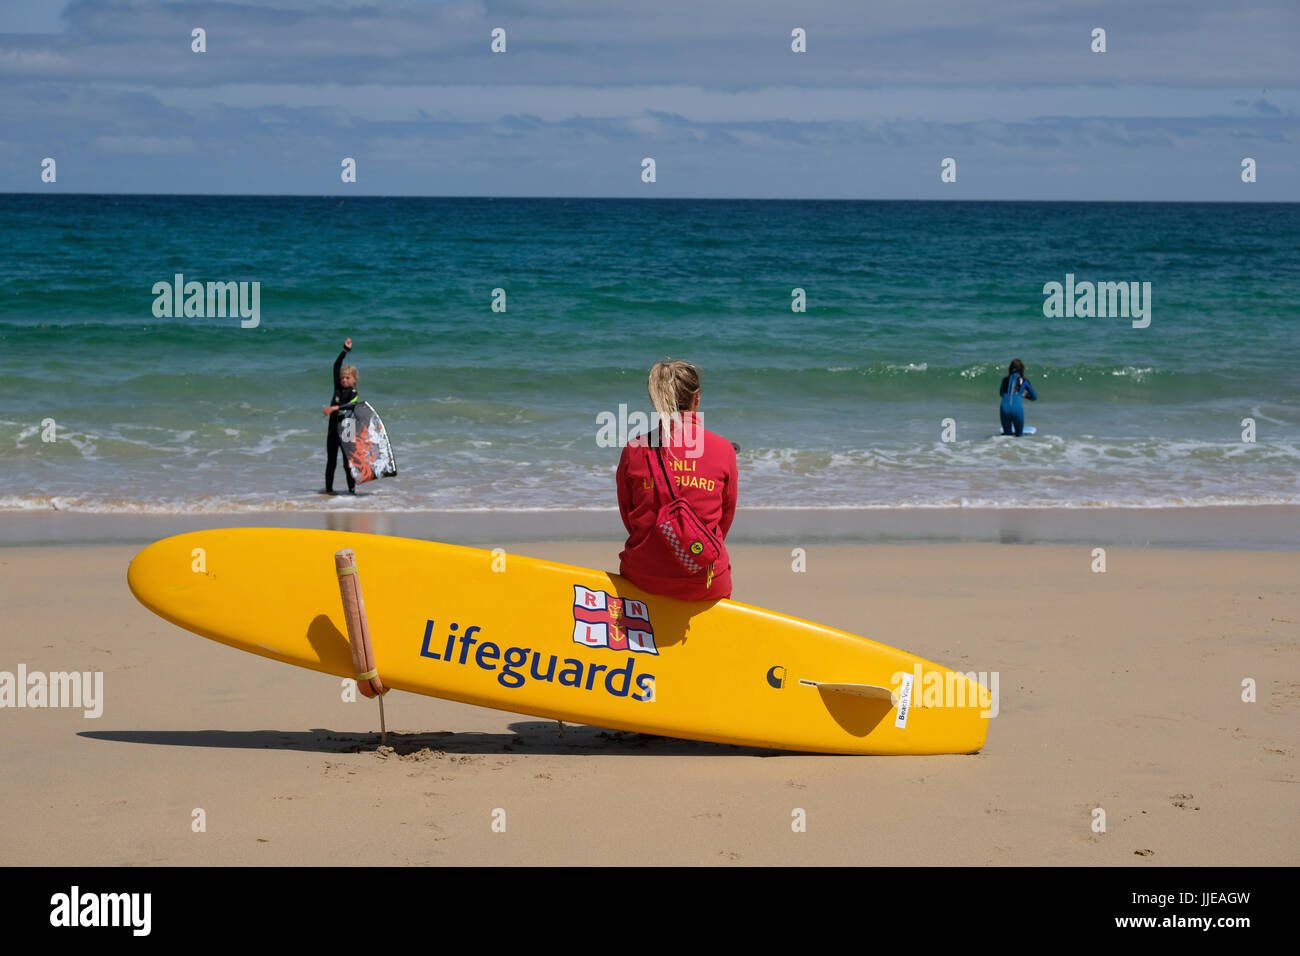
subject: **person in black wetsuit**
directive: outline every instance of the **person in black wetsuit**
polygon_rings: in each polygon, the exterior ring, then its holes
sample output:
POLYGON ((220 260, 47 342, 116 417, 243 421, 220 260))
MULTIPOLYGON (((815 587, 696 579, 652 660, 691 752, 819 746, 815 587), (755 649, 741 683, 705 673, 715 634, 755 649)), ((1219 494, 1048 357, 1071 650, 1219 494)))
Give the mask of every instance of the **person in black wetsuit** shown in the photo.
POLYGON ((1024 414, 1023 399, 1036 401, 1038 397, 1032 386, 1025 377, 1025 368, 1023 362, 1018 358, 1011 361, 1008 375, 1002 381, 1000 388, 1000 416, 1003 435, 1013 435, 1021 438, 1024 428, 1024 414))
MULTIPOLYGON (((333 365, 334 390, 331 404, 323 407, 323 414, 329 417, 327 437, 327 463, 325 473, 325 492, 334 495, 333 484, 336 460, 342 450, 338 433, 340 408, 357 402, 357 368, 351 365, 342 366, 344 359, 352 347, 352 340, 348 338, 333 365)), ((355 482, 344 455, 343 472, 347 482, 349 494, 355 494, 355 482)))

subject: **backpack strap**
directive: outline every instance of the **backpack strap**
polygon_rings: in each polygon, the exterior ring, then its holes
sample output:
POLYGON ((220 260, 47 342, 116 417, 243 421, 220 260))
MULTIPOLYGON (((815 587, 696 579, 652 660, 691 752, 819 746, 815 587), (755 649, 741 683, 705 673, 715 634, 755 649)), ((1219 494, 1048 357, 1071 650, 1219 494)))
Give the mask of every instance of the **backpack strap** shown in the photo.
MULTIPOLYGON (((663 477, 667 490, 670 502, 678 500, 679 496, 674 492, 672 483, 663 461, 661 445, 655 445, 654 452, 659 464, 659 470, 663 477)), ((655 480, 655 470, 652 461, 650 466, 652 481, 655 480)), ((646 433, 648 447, 650 443, 650 434, 646 433)), ((655 481, 656 486, 659 482, 655 481)))
POLYGON ((676 501, 680 497, 674 491, 671 479, 664 464, 661 448, 656 448, 656 454, 668 491, 671 501, 676 501))

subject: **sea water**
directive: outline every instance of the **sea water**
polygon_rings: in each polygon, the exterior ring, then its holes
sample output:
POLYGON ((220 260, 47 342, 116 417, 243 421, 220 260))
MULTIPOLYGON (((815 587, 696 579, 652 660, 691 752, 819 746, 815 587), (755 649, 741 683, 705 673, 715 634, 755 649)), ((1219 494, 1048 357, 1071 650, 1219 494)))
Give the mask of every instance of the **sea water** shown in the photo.
POLYGON ((1160 506, 1300 501, 1300 206, 1281 204, 751 201, 0 195, 1 510, 184 512, 337 508, 345 502, 321 496, 331 367, 345 337, 353 337, 360 394, 382 413, 401 474, 373 485, 364 507, 377 510, 612 509, 619 447, 600 436, 611 415, 649 413, 646 371, 659 358, 687 358, 702 370, 704 425, 739 444, 741 506, 815 508, 1160 506), (258 321, 200 308, 157 310, 156 285, 258 282, 258 321), (1140 284, 1147 317, 1053 312, 1044 288, 1071 283, 1140 284), (998 438, 998 385, 1017 356, 1041 400, 1025 404, 1034 439, 998 438))

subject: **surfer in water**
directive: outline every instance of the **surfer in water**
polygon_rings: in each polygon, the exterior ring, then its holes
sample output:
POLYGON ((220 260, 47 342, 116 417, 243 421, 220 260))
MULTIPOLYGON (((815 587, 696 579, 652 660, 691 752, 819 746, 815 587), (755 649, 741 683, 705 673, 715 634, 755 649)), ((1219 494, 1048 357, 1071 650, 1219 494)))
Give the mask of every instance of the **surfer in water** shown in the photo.
POLYGON ((648 387, 650 399, 660 420, 659 431, 635 437, 623 448, 616 474, 618 504, 629 537, 620 556, 620 573, 647 592, 689 600, 714 600, 730 597, 732 590, 730 561, 723 542, 733 521, 738 497, 736 448, 727 439, 705 430, 699 420, 700 378, 695 366, 680 360, 658 362, 650 369, 648 387), (691 574, 676 557, 655 525, 661 508, 670 503, 674 494, 687 502, 721 547, 710 569, 691 574))
POLYGON ((1000 388, 1001 403, 1000 412, 1002 434, 1021 437, 1024 429, 1024 408, 1022 398, 1036 402, 1038 396, 1025 377, 1025 368, 1021 359, 1017 358, 1011 361, 1008 375, 1002 381, 1000 388))
MULTIPOLYGON (((337 456, 342 452, 338 431, 339 427, 339 408, 358 402, 356 387, 358 375, 355 365, 342 366, 343 361, 352 347, 352 340, 348 337, 333 366, 334 391, 331 404, 323 407, 323 414, 329 417, 327 437, 327 463, 325 473, 325 493, 334 495, 333 482, 337 456)), ((355 482, 344 453, 343 472, 347 482, 349 494, 355 494, 355 482)))

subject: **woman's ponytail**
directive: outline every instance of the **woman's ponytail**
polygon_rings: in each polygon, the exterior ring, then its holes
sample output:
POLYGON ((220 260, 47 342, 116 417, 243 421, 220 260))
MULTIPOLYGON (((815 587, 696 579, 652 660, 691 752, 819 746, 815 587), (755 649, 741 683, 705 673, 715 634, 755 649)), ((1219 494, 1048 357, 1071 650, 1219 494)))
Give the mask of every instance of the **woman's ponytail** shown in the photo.
POLYGON ((681 360, 667 360, 656 363, 650 370, 648 380, 648 391, 650 400, 662 423, 667 422, 669 437, 680 424, 680 412, 691 409, 694 397, 700 391, 700 379, 698 371, 692 364, 681 360))

